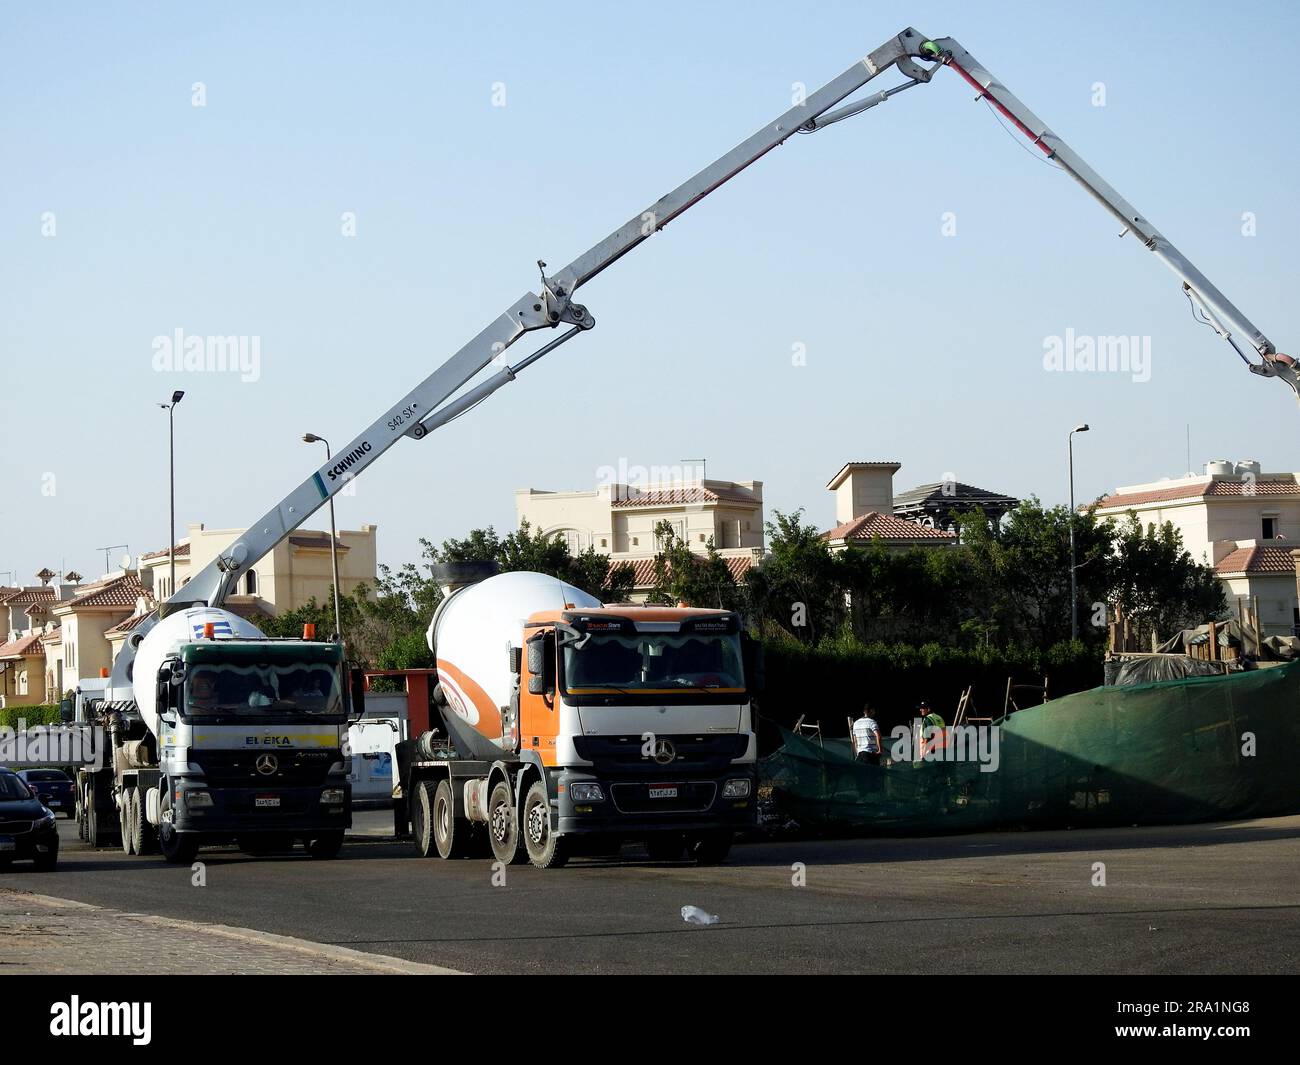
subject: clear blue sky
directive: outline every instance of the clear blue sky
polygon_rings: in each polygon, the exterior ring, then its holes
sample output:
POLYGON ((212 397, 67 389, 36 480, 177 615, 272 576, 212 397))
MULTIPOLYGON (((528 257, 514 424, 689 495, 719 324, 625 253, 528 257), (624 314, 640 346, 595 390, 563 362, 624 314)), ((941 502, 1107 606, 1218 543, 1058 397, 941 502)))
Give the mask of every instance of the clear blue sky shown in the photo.
MULTIPOLYGON (((180 386, 178 521, 243 528, 317 464, 303 431, 344 443, 535 283, 535 259, 561 265, 788 106, 793 81, 817 87, 910 23, 929 36, 956 36, 1157 224, 1286 352, 1300 333, 1296 280, 1297 81, 1286 51, 1300 24, 1291 3, 706 3, 644 5, 430 4, 6 4, 0 50, 0 365, 4 365, 0 567, 27 582, 42 565, 101 573, 100 545, 126 543, 137 553, 166 543, 166 396, 180 386), (261 337, 261 379, 154 373, 151 343, 175 331, 261 337), (357 213, 357 238, 339 235, 344 211, 357 213), (1256 213, 1258 236, 1241 236, 1242 212, 1256 213), (205 83, 207 107, 191 107, 191 85, 205 83), (58 236, 42 237, 43 213, 54 212, 58 236), (1092 106, 1094 82, 1106 84, 1106 107, 1092 106), (506 107, 491 106, 495 82, 505 83, 506 107)), ((825 482, 846 459, 899 459, 898 490, 948 474, 984 487, 1059 503, 1066 497, 1065 432, 1082 419, 1095 428, 1076 448, 1077 496, 1184 472, 1187 423, 1195 467, 1210 457, 1259 458, 1267 469, 1296 469, 1300 412, 1283 385, 1249 376, 1224 342, 1193 322, 1175 279, 1068 180, 1016 145, 966 86, 948 72, 878 110, 775 152, 582 290, 599 324, 469 416, 423 443, 400 443, 339 502, 342 524, 378 523, 382 561, 413 559, 420 535, 438 540, 480 525, 511 526, 516 487, 587 488, 606 464, 663 465, 707 455, 709 476, 764 480, 768 510, 802 507, 822 526, 833 518, 825 482), (1044 372, 1043 338, 1065 332, 1151 336, 1152 379, 1044 372), (956 213, 957 236, 940 236, 944 212, 956 213), (792 344, 806 344, 807 366, 791 366, 792 344)))

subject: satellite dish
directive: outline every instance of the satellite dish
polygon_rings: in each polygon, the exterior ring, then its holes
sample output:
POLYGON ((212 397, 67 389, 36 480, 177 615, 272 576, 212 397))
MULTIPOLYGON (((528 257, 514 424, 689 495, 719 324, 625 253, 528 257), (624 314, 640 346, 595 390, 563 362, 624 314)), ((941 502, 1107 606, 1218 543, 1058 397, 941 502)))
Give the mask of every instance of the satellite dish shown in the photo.
POLYGON ((121 568, 125 571, 130 569, 132 557, 129 552, 125 552, 120 559, 121 568))

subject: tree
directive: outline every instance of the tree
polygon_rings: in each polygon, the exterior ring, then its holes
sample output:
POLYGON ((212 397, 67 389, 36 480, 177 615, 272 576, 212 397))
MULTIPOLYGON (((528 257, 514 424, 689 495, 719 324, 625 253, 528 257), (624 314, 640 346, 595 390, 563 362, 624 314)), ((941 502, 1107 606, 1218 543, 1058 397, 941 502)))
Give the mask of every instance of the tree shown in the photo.
MULTIPOLYGON (((1071 517, 1068 506, 1045 508, 1033 496, 1009 513, 1002 525, 993 528, 981 519, 968 518, 962 522, 962 543, 970 552, 974 581, 982 601, 981 619, 993 624, 1006 642, 1022 642, 1043 649, 1070 638, 1070 528, 1073 519, 1076 546, 1078 593, 1081 614, 1094 603, 1104 602, 1107 594, 1107 565, 1115 529, 1109 521, 1098 521, 1093 510, 1071 517)), ((1100 638, 1100 633, 1085 631, 1084 635, 1100 638)))
POLYGON ((670 521, 662 520, 655 525, 656 541, 659 547, 654 560, 654 584, 646 600, 651 603, 670 605, 684 603, 691 606, 733 609, 739 605, 738 589, 725 560, 718 554, 712 537, 708 539, 704 556, 694 553, 685 541, 678 538, 670 521))
POLYGON ((1109 604, 1121 609, 1127 618, 1141 629, 1166 638, 1177 631, 1223 615, 1227 607, 1223 587, 1211 567, 1198 563, 1183 548, 1181 535, 1171 523, 1142 525, 1136 514, 1130 511, 1115 535, 1114 553, 1109 562, 1109 604))
POLYGON ((839 629, 845 615, 845 604, 842 569, 817 528, 804 523, 802 509, 790 514, 774 511, 775 520, 765 524, 770 552, 759 566, 750 570, 746 580, 751 605, 761 624, 764 619, 772 621, 805 643, 812 644, 839 629))

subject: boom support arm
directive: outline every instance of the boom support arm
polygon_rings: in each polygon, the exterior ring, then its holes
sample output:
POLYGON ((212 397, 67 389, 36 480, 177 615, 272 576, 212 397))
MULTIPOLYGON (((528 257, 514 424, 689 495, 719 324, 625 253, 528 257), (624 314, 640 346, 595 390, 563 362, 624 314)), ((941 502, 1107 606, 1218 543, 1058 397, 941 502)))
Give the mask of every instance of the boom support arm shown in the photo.
POLYGON ((576 290, 700 200, 892 66, 898 66, 913 79, 928 81, 932 71, 913 62, 926 38, 910 27, 857 63, 623 225, 550 278, 543 274, 540 294, 529 292, 485 329, 254 524, 224 554, 175 591, 162 607, 162 614, 195 603, 219 605, 240 576, 404 435, 420 438, 510 381, 521 366, 503 370, 447 407, 442 407, 454 394, 527 332, 568 323, 584 331, 595 324, 585 308, 571 301, 576 290))
POLYGON ((951 68, 1016 127, 1046 157, 1060 166, 1124 226, 1125 233, 1131 232, 1181 279, 1184 292, 1205 317, 1201 319, 1229 342, 1254 373, 1282 378, 1300 396, 1295 360, 1277 352, 1272 342, 1178 249, 1040 119, 953 38, 924 42, 923 55, 951 68), (1243 338, 1258 355, 1260 362, 1252 362, 1233 336, 1243 338))
POLYGON ((954 39, 931 40, 909 27, 811 94, 549 277, 543 272, 539 294, 530 291, 247 530, 225 554, 198 573, 167 600, 161 614, 195 603, 219 605, 240 576, 404 435, 418 439, 472 407, 560 343, 595 325, 586 308, 572 301, 575 291, 696 203, 795 134, 813 132, 879 105, 905 89, 926 83, 944 66, 950 67, 1017 127, 1044 155, 1062 167, 1181 279, 1184 291, 1211 326, 1233 345, 1254 373, 1282 378, 1300 395, 1295 361, 1283 354, 1182 253, 954 39), (564 323, 574 327, 514 367, 506 367, 453 400, 457 392, 526 333, 564 323), (907 78, 905 82, 843 106, 837 106, 892 66, 907 78), (1252 362, 1234 337, 1244 338, 1261 361, 1252 362))

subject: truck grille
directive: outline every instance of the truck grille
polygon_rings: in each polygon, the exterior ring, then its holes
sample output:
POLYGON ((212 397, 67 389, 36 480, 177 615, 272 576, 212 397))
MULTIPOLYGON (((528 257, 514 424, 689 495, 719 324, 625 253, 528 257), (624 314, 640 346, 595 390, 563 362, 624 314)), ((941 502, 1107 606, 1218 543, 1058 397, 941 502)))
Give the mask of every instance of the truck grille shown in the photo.
MULTIPOLYGON (((705 812, 712 806, 717 788, 717 783, 710 781, 677 782, 678 795, 674 798, 650 798, 649 791, 651 784, 643 782, 633 783, 615 783, 611 788, 613 803, 621 813, 661 812, 694 813, 705 812)), ((655 786, 663 786, 656 782, 655 786)))
POLYGON ((649 774, 669 777, 686 772, 721 772, 746 751, 748 735, 732 733, 719 735, 696 734, 660 735, 657 739, 671 741, 677 755, 672 762, 662 765, 641 755, 644 742, 640 735, 618 736, 575 736, 573 742, 578 756, 592 763, 597 774, 649 774))
POLYGON ((216 786, 254 787, 259 785, 312 786, 324 784, 331 766, 342 758, 339 752, 330 750, 278 750, 259 749, 244 751, 196 751, 190 757, 202 768, 207 782, 216 786), (257 772, 257 759, 264 755, 273 755, 277 763, 275 771, 269 774, 257 772))

